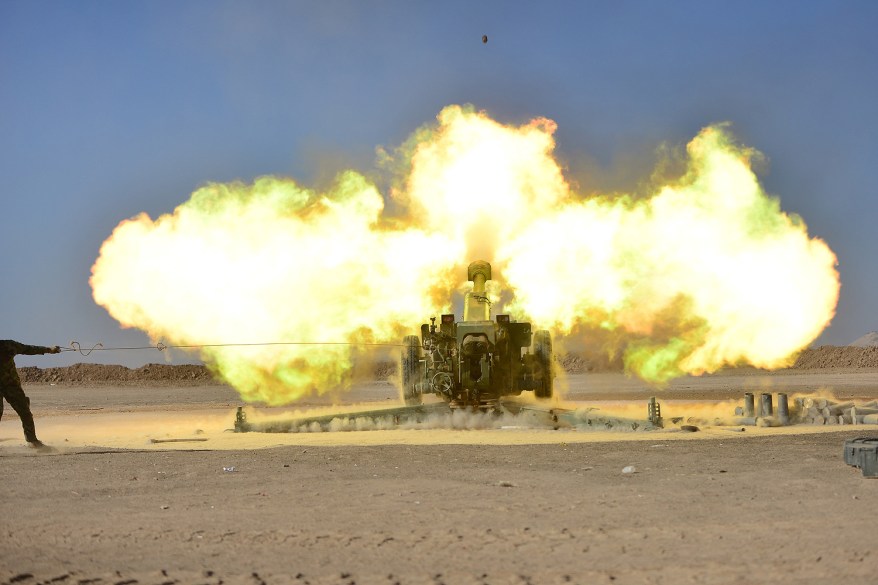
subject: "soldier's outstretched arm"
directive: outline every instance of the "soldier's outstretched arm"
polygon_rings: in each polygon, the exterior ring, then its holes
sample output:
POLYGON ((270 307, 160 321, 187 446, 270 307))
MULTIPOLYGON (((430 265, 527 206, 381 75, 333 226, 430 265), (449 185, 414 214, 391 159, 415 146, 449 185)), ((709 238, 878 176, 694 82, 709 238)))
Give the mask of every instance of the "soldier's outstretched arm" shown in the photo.
POLYGON ((18 355, 39 355, 49 353, 59 353, 61 349, 57 346, 48 347, 23 344, 15 341, 11 341, 13 351, 18 355))

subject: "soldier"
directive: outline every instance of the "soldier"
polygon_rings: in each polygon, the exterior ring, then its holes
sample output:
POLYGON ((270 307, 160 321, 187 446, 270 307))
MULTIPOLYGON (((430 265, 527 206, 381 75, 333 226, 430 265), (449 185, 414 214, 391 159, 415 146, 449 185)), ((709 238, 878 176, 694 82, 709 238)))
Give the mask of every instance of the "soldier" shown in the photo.
POLYGON ((2 418, 4 398, 20 417, 26 440, 33 447, 39 448, 45 445, 36 438, 34 419, 30 409, 30 401, 23 391, 14 361, 15 355, 36 355, 50 353, 55 354, 61 352, 58 346, 48 347, 27 345, 11 340, 0 340, 0 418, 2 418))

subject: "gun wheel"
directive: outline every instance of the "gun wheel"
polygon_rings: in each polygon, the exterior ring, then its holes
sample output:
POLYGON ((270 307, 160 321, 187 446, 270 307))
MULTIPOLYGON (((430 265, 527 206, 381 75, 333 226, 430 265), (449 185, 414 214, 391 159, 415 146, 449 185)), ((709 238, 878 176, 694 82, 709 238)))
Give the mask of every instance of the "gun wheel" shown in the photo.
POLYGON ((536 360, 536 374, 540 380, 539 386, 535 390, 535 396, 540 399, 548 399, 553 396, 554 366, 554 361, 551 336, 548 330, 539 330, 534 333, 533 341, 534 353, 536 360))
POLYGON ((422 395, 418 388, 421 370, 420 363, 420 353, 421 347, 420 340, 417 336, 411 335, 404 338, 400 365, 403 396, 406 405, 415 406, 422 404, 422 395))

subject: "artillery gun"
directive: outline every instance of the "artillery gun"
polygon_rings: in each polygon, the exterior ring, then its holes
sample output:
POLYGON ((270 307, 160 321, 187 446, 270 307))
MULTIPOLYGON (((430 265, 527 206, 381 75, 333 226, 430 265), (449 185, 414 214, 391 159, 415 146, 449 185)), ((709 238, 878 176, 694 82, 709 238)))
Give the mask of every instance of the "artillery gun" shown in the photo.
POLYGON ((238 408, 234 427, 236 432, 299 432, 387 428, 391 425, 424 423, 432 417, 450 415, 456 409, 473 409, 518 416, 529 424, 538 424, 553 428, 605 429, 614 428, 645 429, 660 428, 662 423, 659 405, 652 399, 648 407, 649 421, 604 414, 598 408, 573 409, 556 404, 538 404, 513 398, 525 391, 533 391, 536 399, 547 400, 553 397, 554 366, 551 334, 545 330, 532 331, 530 323, 513 321, 506 313, 491 319, 491 304, 486 292, 486 282, 491 279, 491 265, 477 260, 468 266, 468 278, 474 285, 465 295, 463 320, 456 323, 454 314, 442 314, 437 325, 435 316, 421 326, 421 336, 411 335, 405 337, 401 357, 401 374, 405 406, 306 416, 271 418, 256 422, 250 421, 242 406, 238 408), (434 394, 443 399, 423 403, 423 394, 434 394))
POLYGON ((497 315, 494 321, 491 317, 491 304, 486 292, 486 282, 491 279, 491 265, 484 261, 475 261, 468 266, 468 280, 473 282, 473 289, 465 294, 463 321, 455 321, 455 314, 442 314, 438 326, 435 316, 421 326, 421 336, 409 335, 404 338, 401 359, 401 372, 403 395, 407 406, 421 405, 423 394, 435 394, 445 400, 451 408, 496 409, 501 396, 518 396, 523 391, 533 391, 538 400, 552 398, 554 374, 551 334, 545 330, 532 331, 530 323, 516 322, 506 314, 497 315))

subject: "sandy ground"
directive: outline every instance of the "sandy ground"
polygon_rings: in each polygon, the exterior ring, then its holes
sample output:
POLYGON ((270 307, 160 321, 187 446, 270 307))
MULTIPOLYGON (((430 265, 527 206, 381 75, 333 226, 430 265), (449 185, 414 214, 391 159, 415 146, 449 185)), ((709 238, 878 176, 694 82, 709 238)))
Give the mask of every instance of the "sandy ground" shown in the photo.
MULTIPOLYGON (((0 425, 0 583, 128 584, 146 583, 702 583, 878 583, 878 559, 873 543, 878 484, 843 463, 841 446, 847 437, 878 435, 878 427, 725 428, 704 426, 697 434, 675 430, 628 432, 553 430, 506 423, 502 428, 438 428, 295 434, 229 433, 239 401, 233 390, 223 387, 28 386, 40 435, 54 449, 43 453, 25 447, 17 418, 8 408, 0 425)), ((683 378, 661 392, 617 374, 572 375, 565 381, 569 402, 611 408, 618 400, 642 401, 657 394, 668 416, 697 410, 726 411, 745 391, 832 392, 840 398, 878 398, 878 370, 781 372, 735 371, 702 378, 683 378)), ((386 383, 364 383, 345 396, 346 402, 371 408, 395 404, 395 389, 386 383)), ((299 407, 306 412, 323 412, 331 400, 315 397, 299 407)))

